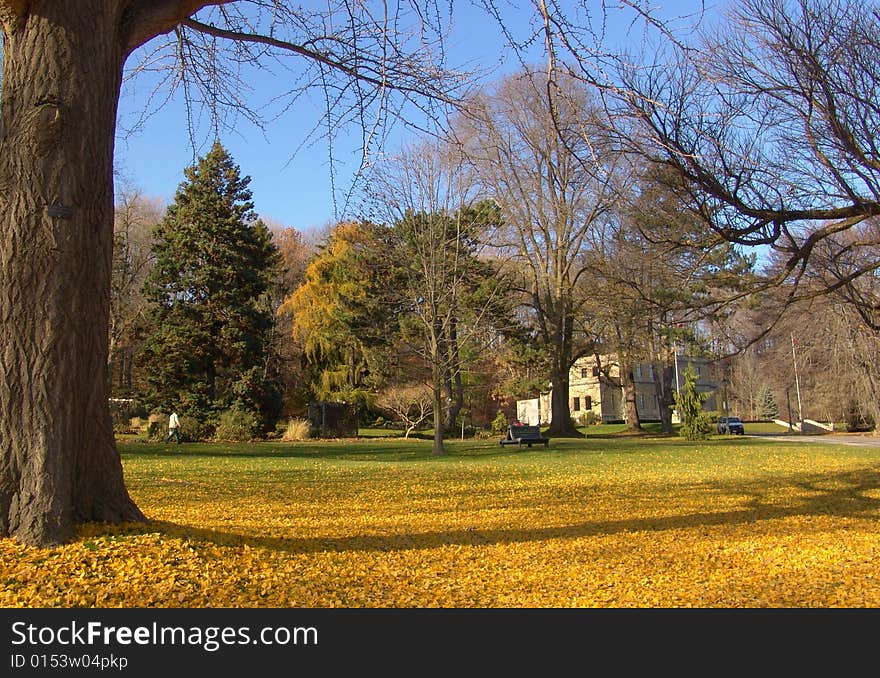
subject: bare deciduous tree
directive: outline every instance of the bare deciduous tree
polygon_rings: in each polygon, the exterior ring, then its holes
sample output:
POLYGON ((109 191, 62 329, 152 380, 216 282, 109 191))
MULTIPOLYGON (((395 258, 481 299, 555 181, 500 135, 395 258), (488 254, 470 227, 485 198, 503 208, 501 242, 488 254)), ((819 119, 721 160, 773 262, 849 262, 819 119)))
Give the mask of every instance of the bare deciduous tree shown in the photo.
POLYGON ((153 262, 151 247, 152 230, 161 220, 165 208, 158 200, 145 198, 138 190, 127 188, 121 191, 116 201, 114 229, 112 276, 110 297, 108 365, 111 379, 116 378, 116 388, 128 390, 132 389, 132 372, 134 356, 138 348, 138 330, 145 320, 148 302, 142 292, 142 287, 153 262))
POLYGON ((492 92, 472 99, 467 114, 456 123, 456 132, 482 189, 501 206, 505 227, 495 232, 490 243, 519 265, 521 303, 529 309, 530 321, 539 342, 546 348, 552 363, 548 377, 552 387, 550 434, 580 436, 571 423, 569 399, 569 370, 578 358, 590 352, 592 338, 582 327, 586 299, 579 282, 584 273, 583 254, 590 246, 590 234, 612 207, 614 194, 612 149, 603 143, 601 112, 591 100, 587 90, 571 79, 547 90, 544 75, 528 70, 503 80, 492 92), (589 153, 590 163, 581 161, 589 153))
MULTIPOLYGON (((880 125, 880 15, 873 4, 847 0, 745 0, 728 5, 724 14, 694 30, 693 23, 677 31, 675 22, 639 5, 623 3, 645 20, 646 34, 653 34, 653 41, 640 43, 644 49, 627 53, 598 50, 576 13, 548 15, 548 42, 557 70, 567 69, 602 89, 620 144, 629 152, 673 170, 680 176, 681 197, 708 227, 729 241, 744 245, 768 245, 784 255, 784 265, 773 282, 802 274, 820 242, 833 243, 836 236, 880 213, 880 154, 875 133, 880 125)), ((865 231, 845 244, 853 265, 829 286, 833 288, 877 269, 880 261, 874 254, 878 233, 865 231)))
POLYGON ((411 384, 413 385, 391 386, 381 393, 376 402, 379 407, 388 411, 395 415, 405 426, 405 440, 421 424, 432 416, 434 409, 434 394, 432 388, 426 384, 411 384))

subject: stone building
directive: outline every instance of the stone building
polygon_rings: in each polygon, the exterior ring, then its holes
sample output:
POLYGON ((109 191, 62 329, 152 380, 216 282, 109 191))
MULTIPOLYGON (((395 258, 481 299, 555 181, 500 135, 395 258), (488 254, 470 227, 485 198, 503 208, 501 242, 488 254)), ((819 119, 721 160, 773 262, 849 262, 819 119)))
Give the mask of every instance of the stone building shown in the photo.
MULTIPOLYGON (((608 423, 625 421, 624 408, 624 394, 620 379, 619 364, 614 356, 601 356, 602 370, 598 365, 595 356, 587 356, 578 360, 570 370, 569 381, 569 406, 572 418, 580 424, 596 422, 608 423)), ((717 410, 721 402, 717 395, 717 381, 713 364, 705 358, 678 355, 673 366, 674 389, 683 385, 685 372, 689 366, 697 376, 697 390, 710 393, 703 409, 710 411, 717 410)), ((660 414, 653 370, 651 363, 638 363, 633 368, 637 407, 641 421, 660 420, 660 414)), ((551 391, 548 385, 548 390, 534 398, 517 401, 517 418, 521 423, 533 425, 548 425, 551 418, 551 391)), ((677 415, 673 413, 673 422, 677 422, 677 415)))

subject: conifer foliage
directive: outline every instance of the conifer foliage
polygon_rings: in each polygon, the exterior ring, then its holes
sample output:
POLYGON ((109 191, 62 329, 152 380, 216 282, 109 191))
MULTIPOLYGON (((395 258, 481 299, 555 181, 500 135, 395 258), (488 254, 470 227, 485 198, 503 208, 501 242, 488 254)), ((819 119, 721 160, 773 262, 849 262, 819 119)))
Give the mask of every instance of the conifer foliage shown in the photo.
POLYGON ((223 146, 216 141, 209 153, 185 171, 185 181, 181 183, 165 217, 154 231, 155 266, 144 287, 151 304, 151 333, 142 356, 149 386, 146 400, 154 407, 167 410, 175 408, 182 417, 199 421, 202 434, 211 428, 223 411, 255 415, 255 429, 273 426, 281 399, 268 371, 273 317, 267 294, 278 269, 279 255, 266 225, 255 216, 248 186, 251 178, 241 176, 240 170, 223 146))
POLYGON ((777 418, 779 413, 777 404, 773 393, 768 386, 763 386, 759 394, 758 404, 759 410, 758 415, 760 419, 768 420, 777 418))
POLYGON ((684 383, 679 392, 673 394, 675 403, 680 413, 682 422, 679 434, 687 440, 699 440, 706 439, 712 429, 711 415, 702 408, 709 394, 697 390, 696 383, 696 376, 690 367, 684 373, 684 383))

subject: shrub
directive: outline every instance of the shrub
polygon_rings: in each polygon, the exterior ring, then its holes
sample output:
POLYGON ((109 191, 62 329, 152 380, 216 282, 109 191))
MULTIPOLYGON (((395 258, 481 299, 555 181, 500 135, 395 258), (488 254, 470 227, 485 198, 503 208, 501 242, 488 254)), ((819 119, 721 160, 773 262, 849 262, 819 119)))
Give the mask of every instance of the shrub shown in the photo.
POLYGON ((496 416, 491 423, 491 429, 494 434, 502 434, 506 432, 508 427, 508 419, 503 411, 499 410, 496 416))
POLYGON ((572 418, 572 425, 576 428, 590 426, 599 423, 599 417, 590 409, 579 414, 572 418))
POLYGON ((113 424, 114 433, 129 433, 131 429, 131 420, 136 417, 145 417, 147 413, 143 403, 135 399, 117 398, 109 398, 109 407, 113 424))
POLYGON ((846 416, 846 423, 845 425, 847 432, 858 432, 871 431, 874 427, 874 423, 870 415, 866 415, 856 401, 851 400, 848 405, 846 416))
POLYGON ((282 441, 295 441, 307 439, 311 437, 311 425, 308 419, 296 418, 292 418, 287 421, 285 429, 281 437, 282 441))
POLYGON ((233 406, 220 414, 217 421, 214 437, 219 440, 233 442, 246 442, 259 437, 261 425, 258 417, 252 412, 239 407, 233 406))
MULTIPOLYGON (((190 442, 195 442, 211 438, 214 432, 215 426, 212 422, 205 422, 195 417, 187 415, 179 415, 181 437, 183 441, 190 442)), ((163 436, 167 436, 167 422, 163 428, 163 436)))
POLYGON ((161 440, 167 433, 164 429, 162 423, 158 421, 153 421, 148 424, 147 434, 149 439, 153 441, 161 440))

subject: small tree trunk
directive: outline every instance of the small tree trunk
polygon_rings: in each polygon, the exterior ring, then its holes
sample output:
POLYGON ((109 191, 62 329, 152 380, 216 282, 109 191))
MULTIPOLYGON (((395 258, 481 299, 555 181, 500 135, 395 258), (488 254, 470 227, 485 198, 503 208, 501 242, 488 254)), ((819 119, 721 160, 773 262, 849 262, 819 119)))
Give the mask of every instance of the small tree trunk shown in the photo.
POLYGON ((442 329, 437 315, 434 314, 433 333, 430 344, 433 404, 433 425, 434 433, 432 455, 437 456, 442 456, 446 454, 443 442, 443 393, 444 373, 443 356, 441 348, 442 329))
POLYGON ((444 421, 444 431, 448 434, 454 433, 456 426, 457 419, 463 407, 464 401, 463 386, 461 374, 461 366, 456 319, 452 318, 448 324, 447 363, 444 378, 444 383, 448 405, 444 421))
POLYGON ((673 392, 673 368, 658 362, 654 362, 652 371, 654 380, 655 394, 658 402, 659 416, 663 432, 669 434, 673 434, 672 413, 672 407, 674 403, 673 392))
POLYGON ((108 333, 113 227, 112 165, 116 108, 124 58, 118 35, 116 2, 42 2, 39 9, 4 27, 2 93, 0 115, 0 267, 0 381, 0 535, 14 537, 27 544, 44 546, 68 541, 77 522, 145 519, 127 494, 109 413, 108 333))
POLYGON ((621 352, 620 359, 620 376, 624 402, 624 414, 626 426, 628 431, 636 432, 644 430, 641 426, 637 403, 635 383, 633 372, 633 367, 628 358, 621 352))
POLYGON ((443 398, 441 389, 435 387, 434 391, 433 414, 434 429, 432 455, 437 456, 442 456, 446 454, 443 442, 443 405, 442 400, 443 398))

